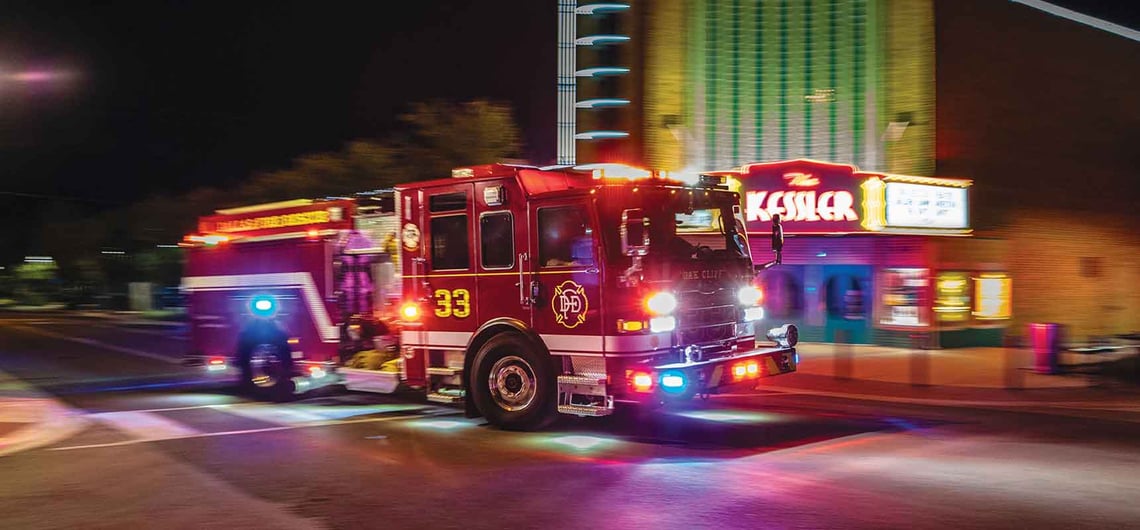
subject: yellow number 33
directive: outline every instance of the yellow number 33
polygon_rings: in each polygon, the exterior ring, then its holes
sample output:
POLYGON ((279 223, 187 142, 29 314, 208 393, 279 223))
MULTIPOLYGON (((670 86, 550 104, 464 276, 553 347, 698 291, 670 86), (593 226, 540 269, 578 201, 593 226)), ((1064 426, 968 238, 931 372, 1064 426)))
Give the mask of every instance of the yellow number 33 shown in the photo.
POLYGON ((457 289, 449 291, 445 289, 438 289, 433 293, 436 300, 436 307, 434 312, 437 317, 444 318, 452 317, 459 318, 467 318, 470 314, 470 297, 468 289, 457 289))

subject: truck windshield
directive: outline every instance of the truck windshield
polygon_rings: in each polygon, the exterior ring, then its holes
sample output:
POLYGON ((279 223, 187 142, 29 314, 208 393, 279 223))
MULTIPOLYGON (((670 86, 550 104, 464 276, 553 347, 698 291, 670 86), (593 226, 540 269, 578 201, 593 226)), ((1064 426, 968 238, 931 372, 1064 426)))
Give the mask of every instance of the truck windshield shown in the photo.
POLYGON ((747 238, 735 194, 725 191, 661 187, 641 187, 636 193, 629 189, 608 189, 600 195, 599 203, 607 249, 614 256, 622 255, 619 229, 622 211, 632 208, 641 208, 649 221, 650 255, 680 259, 736 258, 749 256, 747 238))

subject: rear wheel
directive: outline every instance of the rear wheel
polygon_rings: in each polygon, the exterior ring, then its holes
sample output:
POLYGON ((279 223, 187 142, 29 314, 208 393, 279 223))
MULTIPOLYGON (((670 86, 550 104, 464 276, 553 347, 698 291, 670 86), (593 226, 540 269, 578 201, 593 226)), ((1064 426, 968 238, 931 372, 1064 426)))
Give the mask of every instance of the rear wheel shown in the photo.
POLYGON ((239 346, 239 363, 242 375, 242 383, 244 390, 258 398, 279 401, 291 399, 294 395, 293 366, 290 348, 284 337, 273 334, 246 338, 239 346))
POLYGON ((556 379, 548 356, 538 351, 531 342, 517 334, 503 334, 492 338, 480 348, 474 362, 475 370, 469 386, 473 391, 473 397, 478 408, 491 424, 507 430, 536 430, 550 424, 556 417, 555 407, 556 379))

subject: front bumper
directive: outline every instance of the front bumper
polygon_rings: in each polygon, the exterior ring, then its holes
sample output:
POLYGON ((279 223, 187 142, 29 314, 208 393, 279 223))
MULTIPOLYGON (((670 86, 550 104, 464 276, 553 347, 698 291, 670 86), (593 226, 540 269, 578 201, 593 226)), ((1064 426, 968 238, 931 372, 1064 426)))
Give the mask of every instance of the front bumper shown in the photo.
POLYGON ((754 387, 758 379, 795 372, 798 364, 798 355, 794 347, 761 348, 729 356, 695 362, 670 363, 653 367, 654 390, 666 394, 713 394, 735 389, 754 387))

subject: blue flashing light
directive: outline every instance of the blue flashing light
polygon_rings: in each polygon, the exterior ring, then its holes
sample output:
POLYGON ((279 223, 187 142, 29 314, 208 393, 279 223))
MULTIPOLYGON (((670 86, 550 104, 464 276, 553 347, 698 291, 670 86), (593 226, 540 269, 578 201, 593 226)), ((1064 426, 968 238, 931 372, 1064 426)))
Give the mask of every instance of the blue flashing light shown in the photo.
POLYGON ((678 391, 682 389, 686 386, 686 381, 684 375, 679 372, 667 372, 661 376, 660 384, 663 390, 667 391, 678 391))
POLYGON ((596 3, 576 7, 575 11, 577 15, 601 15, 619 13, 630 10, 630 4, 610 3, 596 3))
POLYGON ((624 106, 630 104, 630 100, 618 98, 594 98, 596 99, 591 99, 579 101, 575 104, 576 108, 583 109, 587 109, 606 108, 624 106))
POLYGON ((574 42, 577 46, 603 46, 624 43, 629 41, 630 37, 622 35, 593 35, 589 36, 581 37, 574 42))
POLYGON ((630 69, 626 67, 606 66, 579 70, 575 72, 575 77, 590 77, 594 78, 599 77, 624 75, 629 73, 630 69))
POLYGON ((277 306, 275 299, 271 296, 265 295, 259 295, 252 298, 250 304, 251 312, 256 316, 264 318, 270 317, 276 312, 277 306))
POLYGON ((575 140, 588 140, 611 139, 617 139, 629 137, 629 132, 617 131, 589 131, 587 132, 579 133, 575 135, 575 140))

